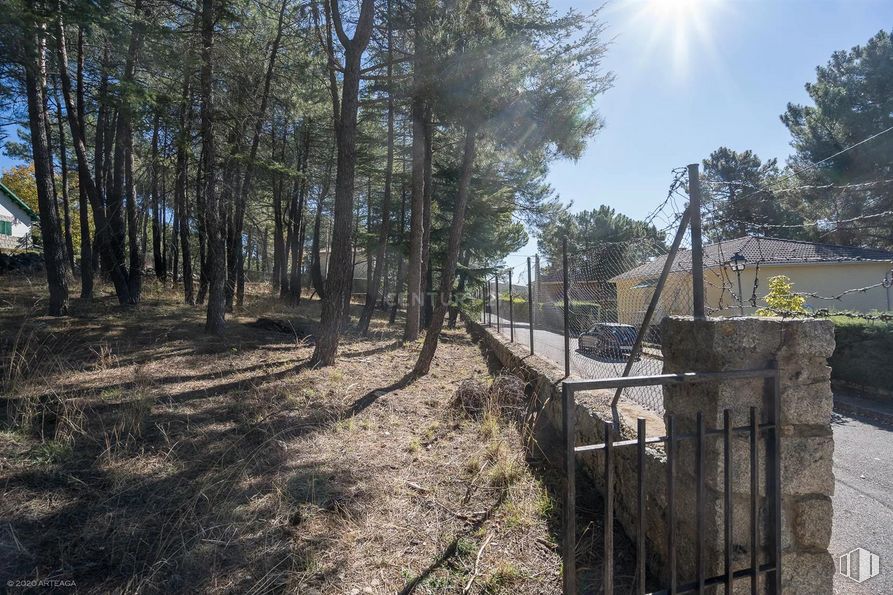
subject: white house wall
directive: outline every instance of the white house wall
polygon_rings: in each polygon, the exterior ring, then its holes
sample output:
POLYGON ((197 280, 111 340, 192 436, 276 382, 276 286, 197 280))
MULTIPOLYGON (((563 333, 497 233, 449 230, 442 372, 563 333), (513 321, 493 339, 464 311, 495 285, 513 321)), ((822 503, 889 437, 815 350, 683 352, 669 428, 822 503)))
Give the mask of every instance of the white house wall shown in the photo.
POLYGON ((21 208, 4 195, 0 194, 0 220, 12 222, 12 236, 0 235, 0 248, 14 248, 18 247, 19 239, 28 235, 31 231, 31 219, 21 208))

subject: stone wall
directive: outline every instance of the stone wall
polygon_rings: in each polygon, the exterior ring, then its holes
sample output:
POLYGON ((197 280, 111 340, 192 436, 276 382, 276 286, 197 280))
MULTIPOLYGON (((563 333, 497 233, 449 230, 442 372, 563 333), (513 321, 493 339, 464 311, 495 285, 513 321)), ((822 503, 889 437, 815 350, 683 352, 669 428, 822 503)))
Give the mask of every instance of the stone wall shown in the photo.
MULTIPOLYGON (((831 496, 833 492, 830 371, 826 362, 834 347, 832 323, 818 320, 744 319, 695 320, 670 317, 663 324, 665 372, 710 371, 765 367, 777 361, 780 368, 781 419, 783 588, 786 594, 830 594, 834 568, 828 549, 831 526, 831 496)), ((561 384, 564 372, 554 364, 530 354, 526 344, 508 343, 505 338, 473 321, 465 321, 471 334, 483 343, 500 365, 525 378, 531 390, 530 447, 560 469, 564 450, 552 447, 561 437, 561 384)), ((637 469, 636 448, 615 448, 615 503, 617 519, 632 539, 643 521, 651 572, 666 580, 666 460, 663 446, 648 447, 646 459, 646 519, 636 519, 637 469)), ((664 394, 666 412, 675 416, 678 431, 692 432, 698 410, 704 412, 706 428, 722 428, 723 409, 732 409, 733 426, 747 425, 750 406, 758 407, 765 422, 771 387, 763 380, 736 381, 666 387, 664 394)), ((677 463, 677 568, 680 581, 693 580, 695 548, 694 481, 692 444, 681 443, 677 463)), ((736 568, 748 567, 750 554, 750 486, 748 437, 743 433, 733 440, 733 537, 736 568)), ((706 560, 708 574, 722 573, 723 531, 722 485, 723 477, 721 440, 713 437, 707 443, 706 560)), ((614 391, 593 391, 578 395, 576 415, 577 445, 604 441, 604 424, 612 419, 609 404, 614 391)), ((664 435, 664 419, 633 404, 620 403, 621 439, 633 438, 637 417, 645 418, 649 435, 664 435)), ((765 497, 765 447, 760 443, 760 558, 766 560, 768 506, 765 497)), ((578 456, 580 467, 603 492, 601 455, 597 453, 578 456)), ((749 581, 740 580, 735 591, 749 589, 749 581)))
MULTIPOLYGON (((831 321, 766 318, 715 319, 697 321, 687 318, 670 318, 664 321, 664 372, 709 371, 767 367, 776 361, 780 371, 781 447, 783 583, 785 593, 831 594, 834 563, 828 551, 832 522, 831 497, 835 486, 832 469, 833 439, 831 427, 832 398, 828 360, 834 349, 834 330, 831 321)), ((703 411, 707 428, 722 428, 724 409, 730 409, 733 426, 748 425, 750 407, 758 407, 763 422, 768 421, 771 387, 762 379, 705 384, 668 386, 664 393, 666 411, 676 415, 680 431, 693 431, 697 411, 703 411)), ((733 484, 733 538, 736 566, 746 566, 750 553, 750 485, 748 436, 742 433, 732 443, 733 484)), ((708 551, 722 552, 722 512, 723 466, 721 445, 715 439, 707 448, 707 519, 708 551)), ((761 545, 765 547, 768 527, 764 466, 761 462, 759 480, 761 545)), ((682 451, 682 485, 692 485, 692 465, 683 461, 693 453, 682 451)), ((708 571, 721 571, 721 557, 708 556, 708 571)), ((766 461, 763 440, 758 450, 760 462, 766 461)))

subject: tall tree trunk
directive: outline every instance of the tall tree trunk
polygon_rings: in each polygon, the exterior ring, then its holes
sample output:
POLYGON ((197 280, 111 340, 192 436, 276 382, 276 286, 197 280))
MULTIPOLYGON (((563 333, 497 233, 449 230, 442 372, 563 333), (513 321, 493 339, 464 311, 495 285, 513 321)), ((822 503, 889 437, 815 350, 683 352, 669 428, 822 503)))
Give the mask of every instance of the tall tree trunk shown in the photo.
MULTIPOLYGON (((273 233, 273 261, 271 281, 271 286, 274 292, 280 291, 282 276, 281 270, 283 266, 285 247, 284 217, 281 187, 281 176, 274 172, 272 182, 274 226, 273 233)), ((274 122, 271 134, 271 159, 275 161, 276 157, 276 127, 274 122)))
POLYGON ((433 275, 430 259, 430 250, 432 223, 433 175, 433 151, 432 138, 433 134, 432 111, 430 105, 426 107, 424 120, 425 124, 424 140, 425 155, 424 164, 424 194, 422 253, 421 263, 424 286, 424 299, 420 323, 423 328, 428 328, 433 314, 433 275))
POLYGON ((131 297, 131 303, 137 304, 141 298, 142 275, 145 248, 146 226, 145 210, 143 211, 144 217, 141 222, 138 215, 137 202, 133 169, 133 158, 132 129, 128 122, 123 140, 125 144, 124 165, 127 224, 128 230, 129 258, 129 268, 128 285, 131 297), (140 244, 140 223, 142 230, 143 240, 140 244))
POLYGON ((66 152, 66 142, 62 112, 62 106, 58 99, 58 95, 55 95, 56 99, 57 113, 57 122, 59 141, 62 198, 63 220, 64 238, 66 250, 66 254, 71 272, 73 273, 75 269, 75 262, 71 223, 70 210, 67 157, 66 152))
POLYGON ((248 271, 251 271, 252 261, 256 261, 254 250, 256 240, 254 236, 254 228, 250 224, 247 228, 244 261, 244 269, 240 271, 239 279, 237 287, 237 303, 240 307, 244 302, 244 296, 245 278, 248 271))
MULTIPOLYGON (((171 234, 167 236, 167 229, 166 216, 168 203, 167 200, 168 195, 167 190, 167 168, 163 168, 161 178, 162 214, 163 212, 162 227, 162 237, 164 240, 164 251, 163 255, 166 263, 166 268, 170 272, 173 285, 176 285, 179 281, 179 237, 180 215, 177 209, 175 199, 172 208, 171 234)), ((169 148, 168 137, 168 133, 166 130, 165 139, 165 146, 169 148)))
POLYGON ((235 261, 242 262, 233 251, 235 247, 234 209, 240 192, 237 187, 242 180, 238 158, 242 150, 242 135, 240 130, 234 129, 229 140, 231 151, 221 168, 222 184, 219 190, 219 199, 223 204, 225 211, 225 233, 226 259, 225 265, 227 281, 225 285, 225 305, 227 313, 233 311, 237 277, 230 272, 235 271, 238 265, 235 261))
POLYGON ((199 244, 199 289, 196 298, 196 305, 204 304, 208 288, 208 281, 207 236, 206 234, 207 222, 205 214, 204 189, 203 164, 204 159, 203 154, 201 154, 197 166, 195 196, 195 200, 197 215, 197 228, 199 244))
POLYGON ((55 316, 66 315, 68 306, 68 290, 64 246, 59 229, 59 223, 53 203, 53 175, 49 157, 50 149, 46 133, 47 125, 46 99, 43 94, 43 81, 46 75, 44 40, 45 27, 40 25, 25 33, 25 49, 26 55, 25 78, 30 130, 37 188, 39 213, 42 234, 43 250, 49 293, 48 314, 55 316))
MULTIPOLYGON (((232 279, 240 279, 243 275, 243 255, 242 236, 247 198, 252 189, 254 166, 267 106, 275 62, 281 41, 286 8, 288 4, 287 0, 283 0, 278 17, 276 36, 272 44, 265 74, 260 104, 255 119, 254 131, 246 168, 245 176, 236 199, 233 218, 233 229, 231 250, 232 261, 229 273, 232 279)), ((237 295, 237 304, 241 307, 242 301, 237 295)))
POLYGON ((266 274, 269 269, 268 266, 268 253, 269 233, 269 229, 265 226, 263 230, 263 243, 261 247, 261 267, 260 272, 266 274))
POLYGON ((458 284, 456 289, 453 293, 453 298, 450 303, 449 309, 448 328, 453 329, 455 328, 459 312, 458 300, 464 295, 467 281, 467 269, 469 265, 469 254, 467 249, 461 260, 463 270, 458 273, 458 284))
MULTIPOLYGON (((170 271, 173 285, 176 285, 179 281, 180 277, 179 272, 179 238, 180 214, 176 209, 176 205, 174 205, 170 242, 165 244, 166 250, 169 254, 169 258, 166 258, 170 271)), ((162 205, 165 207, 163 212, 166 212, 166 205, 162 205)), ((163 195, 165 190, 163 186, 163 195)))
POLYGON ((466 129, 462 167, 447 249, 444 258, 438 294, 430 327, 426 334, 423 346, 413 371, 414 375, 421 376, 428 373, 436 350, 447 310, 456 269, 470 185, 474 164, 476 145, 476 127, 469 125, 466 129))
POLYGON ((411 170, 411 203, 409 257, 406 277, 407 283, 407 297, 404 341, 412 342, 418 338, 420 328, 423 244, 424 228, 424 188, 425 130, 424 120, 425 108, 423 98, 417 93, 412 99, 411 111, 412 127, 411 170))
POLYGON ((162 229, 162 213, 160 212, 158 152, 160 116, 160 111, 156 109, 153 125, 151 144, 150 186, 152 213, 152 234, 153 260, 156 278, 162 282, 166 281, 166 264, 162 249, 163 236, 162 229))
MULTIPOLYGON (((125 200, 127 212, 128 241, 130 253, 129 270, 126 275, 130 304, 139 303, 141 287, 141 262, 138 238, 139 231, 132 175, 132 147, 131 108, 127 100, 119 102, 115 134, 115 144, 112 179, 112 190, 107 197, 108 215, 115 260, 124 263, 125 228, 124 217, 125 200)), ((141 18, 142 0, 136 0, 134 7, 136 17, 133 23, 124 69, 120 80, 122 88, 126 89, 133 83, 137 58, 142 42, 143 25, 141 18)))
MULTIPOLYGON (((404 283, 404 261, 403 248, 405 241, 405 224, 406 192, 405 183, 402 181, 405 176, 401 176, 401 200, 400 219, 399 242, 401 249, 399 253, 395 282, 394 300, 389 318, 389 324, 394 324, 400 305, 400 297, 402 293, 402 287, 404 283)), ((405 175, 405 163, 404 161, 403 172, 405 175)))
POLYGON ((299 304, 301 299, 303 266, 306 235, 306 218, 302 216, 302 220, 301 225, 298 243, 297 259, 297 264, 295 268, 297 272, 297 290, 295 299, 295 303, 299 304))
POLYGON ((289 282, 289 292, 291 304, 297 305, 300 301, 301 287, 301 261, 303 254, 303 232, 304 224, 303 217, 307 185, 307 168, 309 160, 310 146, 310 121, 304 121, 303 141, 300 152, 300 160, 297 199, 291 206, 292 215, 291 219, 291 274, 289 282))
MULTIPOLYGON (((78 164, 79 185, 86 194, 92 208, 98 248, 105 271, 114 284, 119 303, 124 304, 131 302, 123 251, 123 239, 119 242, 112 235, 111 225, 107 216, 101 178, 106 170, 107 157, 106 146, 111 144, 108 134, 108 110, 105 104, 107 83, 107 76, 104 69, 100 79, 99 92, 100 103, 95 150, 95 167, 96 179, 90 173, 86 148, 84 118, 82 78, 79 78, 79 107, 75 106, 72 96, 71 82, 67 67, 68 63, 63 21, 60 14, 57 24, 57 49, 61 84, 71 133, 78 164)), ((82 72, 82 40, 79 40, 79 72, 82 72)), ((108 57, 106 49, 103 57, 104 61, 108 57)))
POLYGON ((225 290, 226 280, 226 243, 223 229, 226 215, 225 205, 221 201, 216 188, 216 157, 213 126, 213 36, 216 17, 214 0, 202 0, 201 25, 202 48, 201 55, 201 122, 203 173, 203 180, 208 257, 208 301, 205 331, 212 334, 222 334, 225 324, 226 300, 225 290))
MULTIPOLYGON (((358 325, 358 329, 363 335, 367 335, 381 283, 387 254, 387 242, 389 233, 394 151, 394 101, 392 85, 393 63, 393 37, 391 21, 391 0, 387 1, 388 48, 387 61, 387 78, 388 98, 387 121, 387 142, 385 176, 381 215, 381 221, 379 229, 377 250, 375 258, 375 267, 371 281, 367 288, 366 301, 358 325)), ((368 258, 372 255, 367 253, 367 271, 369 266, 368 258)))
MULTIPOLYGON (((41 82, 41 94, 44 104, 42 106, 45 112, 43 120, 45 123, 45 132, 47 141, 48 153, 47 157, 51 174, 52 186, 52 205, 55 212, 55 218, 59 225, 59 235, 63 240, 62 250, 66 252, 66 247, 64 243, 64 237, 62 229, 62 218, 59 206, 58 188, 56 183, 57 179, 55 168, 53 150, 53 143, 52 122, 49 113, 49 89, 47 79, 45 73, 45 77, 41 82)), ((69 256, 65 254, 66 262, 69 256)), ((44 39, 44 53, 46 42, 44 39)))
MULTIPOLYGON (((283 300, 287 299, 289 288, 289 256, 292 240, 292 229, 290 217, 293 215, 292 207, 292 199, 287 202, 281 198, 285 196, 285 175, 281 173, 277 175, 278 191, 280 198, 280 203, 284 211, 280 219, 282 227, 282 243, 281 260, 279 270, 279 297, 283 300)), ((287 133, 284 129, 280 162, 284 163, 286 159, 287 147, 286 137, 287 133)))
POLYGON ((331 153, 327 164, 323 180, 323 185, 319 193, 314 221, 313 235, 313 239, 311 243, 311 252, 310 275, 314 290, 321 300, 325 298, 325 284, 322 270, 320 253, 321 241, 322 214, 325 201, 330 188, 331 171, 333 159, 331 153))
POLYGON ((411 100, 410 115, 412 126, 411 171, 411 205, 409 258, 407 272, 407 291, 406 324, 403 340, 412 341, 418 339, 422 309, 422 284, 424 271, 425 199, 425 164, 427 132, 426 127, 427 107, 428 61, 426 41, 426 30, 430 13, 430 0, 417 0, 415 9, 414 30, 414 87, 411 100))
MULTIPOLYGON (((91 233, 89 221, 88 203, 89 199, 85 185, 79 182, 79 221, 81 237, 80 255, 81 299, 86 300, 92 300, 93 292, 93 282, 94 258, 91 240, 91 233)), ((82 136, 85 128, 84 70, 84 37, 83 26, 78 26, 77 53, 76 88, 77 109, 76 114, 79 131, 82 136)), ((63 66, 60 61, 60 71, 64 69, 67 77, 67 65, 63 66)), ((73 138, 73 144, 77 141, 73 138)))
POLYGON ((363 0, 353 39, 348 38, 343 29, 337 0, 331 0, 330 13, 338 36, 344 49, 344 63, 340 112, 335 124, 337 157, 332 249, 329 256, 330 264, 326 282, 326 299, 323 301, 316 345, 311 361, 315 365, 332 365, 335 361, 345 309, 345 300, 349 298, 350 281, 352 280, 350 226, 353 213, 356 156, 356 138, 362 56, 367 46, 372 33, 374 12, 374 0, 363 0))

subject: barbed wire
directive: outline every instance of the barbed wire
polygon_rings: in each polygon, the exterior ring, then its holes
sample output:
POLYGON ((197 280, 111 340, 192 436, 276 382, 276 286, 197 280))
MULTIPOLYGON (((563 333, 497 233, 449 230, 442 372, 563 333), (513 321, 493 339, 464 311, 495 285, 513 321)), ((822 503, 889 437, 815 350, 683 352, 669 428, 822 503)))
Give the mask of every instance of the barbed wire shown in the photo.
POLYGON ((683 181, 687 180, 687 168, 682 165, 671 170, 673 178, 669 186, 666 198, 644 219, 645 224, 649 225, 654 219, 668 204, 672 199, 674 194, 679 188, 683 186, 683 181))
MULTIPOLYGON (((845 219, 831 220, 823 219, 811 221, 806 221, 796 224, 776 224, 730 218, 719 218, 715 217, 710 220, 714 224, 718 223, 723 224, 732 223, 750 225, 770 229, 794 229, 807 228, 831 225, 836 225, 838 228, 843 225, 867 220, 880 218, 893 217, 893 210, 886 210, 881 212, 857 216, 845 219)), ((886 225, 885 221, 877 225, 886 225)))
POLYGON ((826 190, 830 189, 843 190, 859 189, 879 185, 893 184, 893 179, 878 180, 848 184, 841 185, 833 184, 808 184, 789 187, 771 188, 756 186, 749 183, 730 180, 726 181, 720 180, 712 180, 706 177, 701 183, 710 186, 734 186, 752 189, 758 192, 765 192, 775 194, 787 192, 797 192, 805 190, 826 190))
POLYGON ((890 287, 886 281, 883 281, 878 283, 858 288, 854 288, 846 290, 835 296, 824 296, 811 292, 794 292, 795 294, 800 296, 829 301, 839 301, 847 295, 854 293, 864 293, 872 289, 890 287))
MULTIPOLYGON (((803 167, 798 169, 791 168, 791 172, 782 176, 773 181, 776 183, 795 177, 819 167, 823 164, 883 135, 893 131, 893 125, 883 130, 859 141, 817 162, 810 163, 803 167)), ((757 187, 754 191, 736 198, 739 200, 752 196, 760 192, 772 192, 764 187, 757 187)))

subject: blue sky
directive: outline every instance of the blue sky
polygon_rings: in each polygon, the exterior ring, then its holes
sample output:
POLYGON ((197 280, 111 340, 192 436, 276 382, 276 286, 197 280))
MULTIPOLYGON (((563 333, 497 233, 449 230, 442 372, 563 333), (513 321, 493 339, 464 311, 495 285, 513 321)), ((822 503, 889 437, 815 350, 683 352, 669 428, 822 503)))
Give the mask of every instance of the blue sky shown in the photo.
MULTIPOLYGON (((753 149, 762 159, 777 157, 781 164, 790 152, 790 136, 779 119, 788 102, 809 102, 803 84, 814 79, 815 67, 826 63, 832 52, 863 43, 880 30, 893 28, 893 3, 889 0, 615 0, 604 7, 601 17, 612 40, 604 65, 616 75, 615 86, 597 101, 606 126, 592 141, 579 162, 563 161, 553 165, 548 179, 564 202, 574 201, 573 211, 608 205, 632 217, 643 218, 665 198, 673 167, 700 161, 722 144, 736 150, 753 149)), ((552 0, 557 9, 593 10, 601 4, 590 0, 552 0)), ((509 265, 521 266, 520 254, 535 253, 534 242, 506 260, 509 265)))
MULTIPOLYGON (((611 41, 604 67, 616 74, 615 86, 597 100, 606 127, 592 140, 581 160, 554 163, 548 179, 566 203, 572 201, 574 210, 593 209, 604 203, 629 216, 642 218, 665 198, 672 168, 701 160, 722 144, 736 150, 753 149, 762 159, 777 157, 781 163, 789 153, 789 134, 778 118, 788 102, 808 102, 803 84, 814 79, 815 66, 826 63, 833 51, 863 43, 880 30, 893 28, 893 0, 612 0, 601 11, 611 41)), ((556 9, 590 11, 602 4, 592 0, 551 0, 556 9)), ((509 265, 522 266, 523 256, 536 252, 534 241, 506 260, 509 265)), ((7 157, 0 155, 0 170, 13 164, 7 157)))

